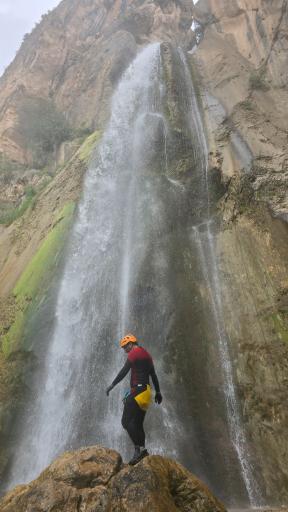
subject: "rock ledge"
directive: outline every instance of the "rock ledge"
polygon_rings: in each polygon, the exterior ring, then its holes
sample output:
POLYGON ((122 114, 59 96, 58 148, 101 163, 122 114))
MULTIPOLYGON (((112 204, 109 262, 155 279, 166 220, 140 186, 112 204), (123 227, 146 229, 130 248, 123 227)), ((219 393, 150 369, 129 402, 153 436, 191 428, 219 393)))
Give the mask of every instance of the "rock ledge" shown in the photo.
POLYGON ((53 462, 38 478, 27 485, 18 486, 4 497, 0 502, 0 512, 7 512, 45 512, 51 511, 64 512, 131 512, 137 510, 137 512, 177 512, 182 511, 213 512, 225 512, 224 507, 210 492, 206 486, 181 465, 170 459, 155 455, 149 456, 133 467, 124 464, 120 455, 116 451, 98 446, 94 446, 73 452, 67 452, 53 462))

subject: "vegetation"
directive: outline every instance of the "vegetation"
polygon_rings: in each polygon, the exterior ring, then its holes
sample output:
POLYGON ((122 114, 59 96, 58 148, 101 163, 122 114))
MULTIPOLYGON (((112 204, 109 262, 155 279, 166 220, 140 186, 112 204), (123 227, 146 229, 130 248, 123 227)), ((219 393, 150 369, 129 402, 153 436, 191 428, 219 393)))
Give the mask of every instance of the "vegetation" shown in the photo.
POLYGON ((33 207, 35 205, 36 197, 36 191, 32 186, 28 186, 25 190, 25 195, 24 199, 20 205, 16 208, 12 208, 5 212, 0 215, 0 224, 9 225, 24 214, 24 213, 29 207, 33 207))
POLYGON ((244 109, 248 111, 252 111, 254 110, 254 106, 252 101, 250 99, 246 99, 240 103, 240 106, 244 109))
POLYGON ((8 185, 13 179, 14 174, 17 173, 23 172, 26 168, 27 167, 22 164, 20 164, 9 159, 4 153, 0 153, 0 183, 5 184, 3 185, 8 185))
POLYGON ((94 132, 88 137, 87 137, 85 141, 80 148, 78 154, 80 160, 85 162, 86 164, 89 160, 94 146, 99 139, 102 133, 98 130, 94 132))
POLYGON ((25 100, 20 109, 19 114, 19 129, 24 139, 27 149, 31 151, 33 160, 33 165, 40 168, 44 167, 48 160, 49 156, 53 155, 61 143, 65 140, 69 140, 72 136, 72 130, 63 113, 58 111, 53 101, 41 98, 31 98, 25 100))
POLYGON ((13 352, 23 347, 23 334, 27 318, 27 313, 35 307, 49 285, 51 279, 51 275, 55 267, 57 260, 65 241, 65 236, 72 220, 75 206, 74 202, 69 202, 65 206, 54 220, 54 224, 52 229, 48 234, 35 255, 28 265, 18 281, 13 291, 16 302, 16 311, 14 320, 8 332, 2 338, 2 351, 6 358, 13 352))
POLYGON ((265 71, 264 69, 260 69, 252 72, 249 78, 249 85, 250 89, 255 90, 259 90, 266 91, 270 88, 269 87, 265 79, 265 71))
POLYGON ((280 340, 285 342, 288 343, 288 328, 287 323, 285 323, 284 315, 279 312, 276 313, 272 315, 272 319, 274 324, 274 328, 277 335, 280 340))

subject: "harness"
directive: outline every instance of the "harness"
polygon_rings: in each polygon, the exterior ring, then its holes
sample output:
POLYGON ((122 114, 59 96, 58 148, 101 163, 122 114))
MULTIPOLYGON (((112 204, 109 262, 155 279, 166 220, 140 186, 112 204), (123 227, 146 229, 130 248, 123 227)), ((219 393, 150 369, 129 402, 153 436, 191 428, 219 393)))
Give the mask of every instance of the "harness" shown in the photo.
POLYGON ((151 390, 151 388, 149 384, 136 384, 138 385, 132 387, 130 391, 126 392, 125 397, 124 395, 123 402, 125 402, 129 397, 134 398, 137 403, 142 410, 146 411, 148 408, 151 402, 152 395, 151 390))

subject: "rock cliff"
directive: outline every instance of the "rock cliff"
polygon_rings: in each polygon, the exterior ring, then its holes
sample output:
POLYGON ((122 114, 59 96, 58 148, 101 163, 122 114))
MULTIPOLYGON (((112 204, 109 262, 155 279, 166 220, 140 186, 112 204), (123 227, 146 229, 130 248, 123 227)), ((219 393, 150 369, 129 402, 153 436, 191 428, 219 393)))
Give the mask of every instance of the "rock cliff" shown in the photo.
POLYGON ((218 1, 200 0, 194 10, 194 15, 203 28, 204 36, 195 56, 202 78, 202 82, 209 96, 206 101, 210 116, 214 123, 215 149, 215 165, 221 160, 221 171, 227 181, 243 167, 250 168, 249 180, 255 197, 267 203, 274 214, 287 220, 288 211, 287 182, 287 165, 288 159, 287 146, 288 138, 287 125, 288 105, 287 76, 288 42, 288 10, 286 0, 278 0, 271 2, 256 0, 249 1, 241 0, 218 1), (227 150, 229 145, 233 146, 230 159, 227 150), (242 145, 238 143, 241 135, 242 145), (242 156, 239 162, 239 152, 242 156))
MULTIPOLYGON (((287 73, 287 0, 199 0, 193 11, 194 20, 199 24, 201 41, 196 51, 189 55, 197 96, 201 98, 209 143, 209 177, 219 185, 221 199, 218 203, 217 260, 225 326, 229 335, 233 365, 248 441, 263 478, 263 492, 269 503, 287 503, 287 403, 288 335, 287 226, 283 221, 288 219, 287 181, 288 143, 287 119, 288 111, 287 73)), ((0 473, 6 466, 10 456, 7 441, 13 419, 27 385, 34 343, 41 346, 47 324, 53 322, 52 307, 66 238, 73 219, 73 211, 81 193, 82 181, 92 149, 100 137, 109 113, 111 95, 123 71, 141 46, 156 40, 164 41, 162 55, 168 99, 166 109, 170 125, 171 146, 167 168, 169 178, 183 180, 189 174, 194 156, 191 144, 181 128, 187 102, 179 109, 178 99, 183 96, 183 76, 174 56, 178 44, 189 50, 195 38, 190 28, 192 18, 192 3, 184 1, 124 2, 63 0, 56 10, 48 14, 25 40, 15 60, 0 80, 0 151, 5 157, 3 165, 31 165, 33 154, 18 123, 23 103, 43 101, 51 115, 62 114, 72 130, 71 140, 52 153, 59 166, 46 176, 32 169, 16 183, 8 183, 0 202, 11 202, 20 208, 7 224, 0 227, 1 341, 0 366, 0 473), (31 333, 30 316, 36 312, 45 319, 41 333, 31 333), (26 189, 28 183, 34 190, 31 195, 26 189)), ((14 491, 1 504, 3 511, 24 510, 31 491, 35 500, 45 490, 45 500, 50 503, 48 488, 55 489, 61 503, 71 498, 81 511, 81 502, 97 500, 103 490, 105 502, 110 481, 94 495, 85 482, 72 484, 58 476, 58 469, 71 455, 65 455, 63 461, 51 466, 35 483, 14 491)), ((109 471, 122 490, 127 475, 147 470, 151 477, 164 461, 159 458, 149 458, 134 469, 122 468, 119 456, 114 454, 109 471)), ((192 325, 202 342, 202 310, 209 309, 209 289, 203 279, 198 287, 199 302, 193 306, 198 321, 192 325)), ((197 416, 209 417, 209 403, 204 395, 197 412, 197 416)), ((169 505, 174 486, 161 477, 169 505)), ((191 295, 187 282, 180 280, 181 295, 185 293, 190 307, 191 295)), ((210 378, 210 368, 205 355, 202 368, 194 369, 210 378)), ((211 425, 211 431, 220 438, 223 430, 224 422, 211 425)), ((184 337, 183 331, 171 334, 171 342, 184 337)), ((119 494, 114 489, 113 506, 119 506, 119 494)), ((166 472, 175 471, 182 476, 166 462, 166 472)), ((155 511, 159 503, 147 501, 155 511)), ((170 506, 181 508, 181 499, 170 506)), ((188 212, 183 209, 183 226, 188 212)), ((183 510, 191 510, 186 503, 183 510)), ((145 502, 147 496, 141 487, 145 502)))
POLYGON ((109 114, 108 100, 121 74, 136 53, 138 47, 152 41, 167 40, 191 48, 193 34, 190 29, 192 21, 192 2, 185 0, 176 1, 172 0, 152 2, 147 1, 139 3, 129 0, 118 0, 112 2, 108 0, 88 0, 80 3, 73 0, 63 0, 57 8, 43 17, 31 34, 25 36, 24 41, 15 59, 3 75, 0 82, 0 150, 11 160, 23 163, 31 163, 31 157, 18 124, 20 110, 25 100, 42 98, 52 101, 73 127, 95 129, 101 127, 109 114))
POLYGON ((272 501, 272 486, 277 487, 280 501, 286 500, 287 467, 285 462, 288 446, 286 440, 287 412, 288 326, 287 305, 288 289, 287 272, 287 226, 288 214, 288 127, 287 123, 288 109, 287 72, 288 44, 288 16, 287 1, 243 0, 200 0, 194 8, 194 16, 201 26, 202 39, 197 50, 191 58, 200 85, 210 146, 210 168, 220 175, 226 191, 219 204, 223 214, 223 224, 218 236, 218 260, 226 326, 229 334, 245 422, 262 468, 268 500, 272 501))
POLYGON ((49 466, 36 480, 25 486, 19 486, 5 496, 0 502, 0 512, 23 512, 29 510, 44 512, 55 509, 59 512, 77 512, 81 511, 92 512, 131 512, 136 509, 142 512, 172 512, 176 511, 225 512, 224 506, 209 492, 208 488, 182 466, 176 462, 159 456, 149 456, 134 467, 123 464, 121 457, 117 452, 99 446, 95 446, 73 452, 67 452, 49 466))

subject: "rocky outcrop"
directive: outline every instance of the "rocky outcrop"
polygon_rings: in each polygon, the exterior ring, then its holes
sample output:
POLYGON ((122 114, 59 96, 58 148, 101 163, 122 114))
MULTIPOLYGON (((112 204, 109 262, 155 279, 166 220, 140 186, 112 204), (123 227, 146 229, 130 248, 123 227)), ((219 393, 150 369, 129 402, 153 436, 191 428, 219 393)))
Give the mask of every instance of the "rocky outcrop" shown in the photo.
POLYGON ((0 512, 22 512, 34 509, 39 512, 51 510, 70 512, 84 511, 89 512, 130 512, 136 509, 142 512, 150 511, 165 512, 181 511, 214 512, 225 512, 223 505, 209 492, 208 488, 182 466, 176 462, 160 456, 150 456, 133 467, 123 464, 121 456, 115 451, 96 446, 72 452, 67 452, 54 462, 35 480, 27 485, 17 487, 3 498, 0 502, 0 512))
POLYGON ((12 160, 23 163, 31 163, 31 155, 18 125, 19 112, 26 99, 37 98, 48 99, 64 114, 73 128, 87 128, 95 130, 103 125, 109 113, 108 102, 115 85, 122 73, 136 53, 138 46, 154 41, 168 40, 191 48, 194 37, 190 29, 192 21, 192 2, 185 0, 177 1, 173 0, 138 3, 134 1, 119 0, 112 2, 101 0, 92 0, 80 3, 73 0, 63 0, 55 10, 45 15, 30 35, 25 36, 24 41, 15 59, 1 78, 0 107, 0 151, 12 160))

